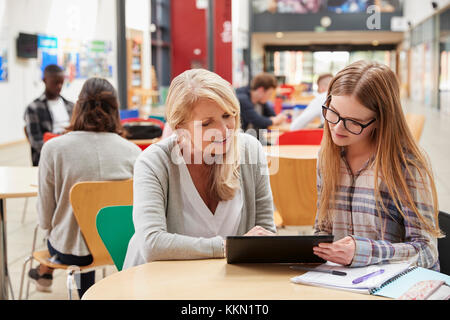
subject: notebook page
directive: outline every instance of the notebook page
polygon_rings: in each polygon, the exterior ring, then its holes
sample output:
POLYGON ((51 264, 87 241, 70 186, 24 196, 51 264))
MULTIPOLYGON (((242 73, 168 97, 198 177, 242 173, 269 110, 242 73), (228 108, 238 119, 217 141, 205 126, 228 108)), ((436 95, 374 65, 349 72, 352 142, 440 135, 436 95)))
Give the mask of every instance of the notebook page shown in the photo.
POLYGON ((428 280, 439 280, 446 281, 447 285, 450 285, 450 276, 431 270, 419 267, 403 275, 391 283, 382 288, 373 294, 377 295, 396 299, 411 288, 415 284, 418 282, 428 280))
POLYGON ((406 270, 411 265, 408 263, 388 264, 365 266, 367 267, 352 268, 326 263, 316 268, 341 271, 348 273, 346 276, 340 276, 324 273, 311 271, 307 272, 302 275, 291 278, 291 281, 295 283, 304 284, 349 290, 362 291, 366 291, 368 294, 369 289, 377 287, 387 280, 406 270), (358 284, 353 284, 352 281, 360 277, 379 270, 384 269, 384 273, 371 277, 364 281, 358 284))

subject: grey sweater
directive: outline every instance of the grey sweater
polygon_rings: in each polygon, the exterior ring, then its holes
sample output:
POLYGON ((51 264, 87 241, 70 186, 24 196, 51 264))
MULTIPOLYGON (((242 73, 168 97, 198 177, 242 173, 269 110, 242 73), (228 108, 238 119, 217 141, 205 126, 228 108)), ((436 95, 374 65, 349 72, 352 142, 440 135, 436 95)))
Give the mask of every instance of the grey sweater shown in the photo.
MULTIPOLYGON (((220 236, 209 238, 186 236, 183 219, 182 185, 180 185, 180 175, 179 166, 171 161, 171 153, 176 143, 176 136, 172 136, 147 148, 137 159, 134 171, 134 196, 133 219, 136 232, 130 241, 123 269, 156 260, 176 260, 187 259, 220 258, 224 257, 223 240, 220 236)), ((238 232, 239 236, 244 234, 257 224, 276 233, 273 217, 273 203, 269 180, 266 158, 261 145, 254 137, 241 133, 239 138, 241 155, 240 176, 240 184, 242 192, 243 204, 238 232)))
POLYGON ((81 131, 75 131, 53 139, 45 143, 42 149, 39 167, 39 186, 37 208, 40 227, 49 232, 49 240, 52 246, 61 253, 82 256, 90 254, 73 213, 69 198, 70 189, 76 183, 82 181, 126 180, 132 177, 134 163, 141 151, 139 147, 114 133, 100 133, 81 131))

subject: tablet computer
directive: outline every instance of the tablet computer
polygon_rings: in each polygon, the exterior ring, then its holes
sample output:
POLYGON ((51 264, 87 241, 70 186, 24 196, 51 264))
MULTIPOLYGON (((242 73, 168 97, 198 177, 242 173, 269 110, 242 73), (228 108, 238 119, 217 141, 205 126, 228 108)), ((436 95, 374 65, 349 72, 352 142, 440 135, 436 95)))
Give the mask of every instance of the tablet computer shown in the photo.
POLYGON ((325 242, 329 243, 333 242, 334 236, 330 235, 311 235, 305 236, 299 235, 297 236, 228 236, 226 240, 226 253, 227 263, 231 264, 236 263, 324 263, 325 261, 313 253, 313 247, 321 243, 325 242))

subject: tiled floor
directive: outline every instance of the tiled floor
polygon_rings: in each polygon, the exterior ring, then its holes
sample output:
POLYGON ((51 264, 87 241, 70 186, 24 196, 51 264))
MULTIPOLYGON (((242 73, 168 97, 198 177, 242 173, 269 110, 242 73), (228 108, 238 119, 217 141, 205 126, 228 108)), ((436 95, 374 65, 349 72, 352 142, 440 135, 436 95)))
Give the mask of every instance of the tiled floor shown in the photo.
MULTIPOLYGON (((450 168, 449 164, 450 154, 450 115, 443 115, 434 110, 424 108, 416 104, 408 103, 404 105, 406 112, 414 112, 426 115, 426 120, 420 144, 430 157, 436 179, 438 195, 441 210, 450 212, 450 168)), ((7 199, 7 223, 8 257, 9 267, 15 298, 18 296, 23 263, 30 253, 34 229, 37 223, 36 214, 36 198, 30 198, 28 202, 24 222, 22 219, 25 199, 7 199)), ((30 166, 30 153, 27 143, 0 148, 0 166, 30 166)), ((30 288, 30 299, 67 299, 66 276, 64 271, 56 270, 54 274, 53 289, 52 293, 46 293, 36 292, 33 283, 30 288)), ((308 232, 308 230, 293 228, 280 229, 279 234, 297 234, 301 232, 308 232)), ((42 230, 38 236, 38 245, 44 247, 42 230)), ((105 269, 107 275, 117 271, 114 267, 109 267, 105 269)), ((103 272, 97 272, 97 280, 101 279, 103 272)))

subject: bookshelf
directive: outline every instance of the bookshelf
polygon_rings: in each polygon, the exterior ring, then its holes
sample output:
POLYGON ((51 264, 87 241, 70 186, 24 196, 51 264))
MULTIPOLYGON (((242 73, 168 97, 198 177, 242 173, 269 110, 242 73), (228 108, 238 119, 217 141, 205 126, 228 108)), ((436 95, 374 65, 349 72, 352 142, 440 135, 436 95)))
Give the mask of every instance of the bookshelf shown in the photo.
POLYGON ((134 109, 142 106, 141 96, 137 93, 143 90, 143 36, 142 31, 128 29, 127 36, 127 73, 128 95, 128 109, 134 109))

